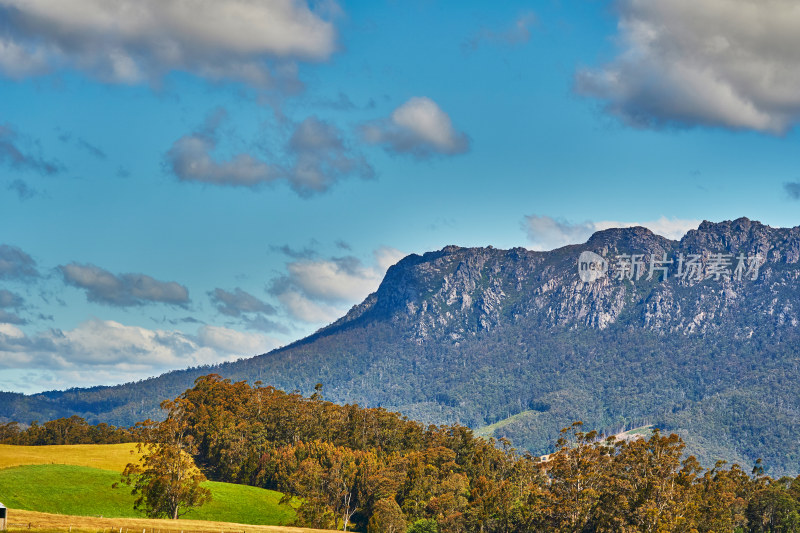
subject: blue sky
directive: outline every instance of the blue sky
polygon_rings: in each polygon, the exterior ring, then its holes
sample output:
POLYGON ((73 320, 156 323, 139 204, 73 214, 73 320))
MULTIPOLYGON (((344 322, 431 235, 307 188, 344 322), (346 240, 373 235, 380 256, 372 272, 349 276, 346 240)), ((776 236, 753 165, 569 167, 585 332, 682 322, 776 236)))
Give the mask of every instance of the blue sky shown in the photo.
POLYGON ((406 254, 439 249, 445 245, 548 248, 581 241, 600 228, 640 224, 675 239, 704 219, 716 221, 746 216, 774 226, 797 226, 800 190, 797 123, 800 118, 800 7, 789 1, 722 0, 712 3, 669 0, 498 2, 373 1, 369 2, 222 0, 0 0, 0 390, 27 392, 130 381, 173 369, 251 356, 300 338, 335 319, 376 289, 387 267, 406 254))

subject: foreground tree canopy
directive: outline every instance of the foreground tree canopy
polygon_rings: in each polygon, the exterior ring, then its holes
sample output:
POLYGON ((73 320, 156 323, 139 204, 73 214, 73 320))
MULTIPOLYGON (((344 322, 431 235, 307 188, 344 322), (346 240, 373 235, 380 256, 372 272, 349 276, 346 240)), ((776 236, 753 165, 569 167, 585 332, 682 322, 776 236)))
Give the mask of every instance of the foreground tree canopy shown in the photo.
POLYGON ((584 431, 579 422, 563 430, 554 453, 543 459, 515 451, 507 441, 494 442, 474 437, 471 430, 462 426, 425 426, 384 410, 323 402, 319 389, 310 399, 263 386, 225 380, 215 375, 203 376, 175 402, 168 404, 167 426, 180 421, 193 443, 195 461, 209 478, 279 490, 304 502, 298 511, 298 525, 378 532, 422 531, 455 532, 604 531, 800 532, 800 478, 770 479, 757 464, 752 473, 722 461, 706 471, 693 456, 684 457, 684 444, 679 437, 654 431, 647 439, 619 440, 584 431))
POLYGON ((122 483, 133 487, 131 493, 137 497, 134 504, 135 509, 143 511, 148 517, 177 519, 193 508, 201 506, 211 500, 211 491, 199 485, 207 479, 197 468, 192 457, 196 450, 190 427, 187 422, 187 400, 179 398, 173 401, 164 401, 161 407, 169 412, 167 419, 159 423, 149 420, 141 423, 139 434, 143 440, 136 445, 141 455, 138 463, 129 463, 122 474, 122 483))

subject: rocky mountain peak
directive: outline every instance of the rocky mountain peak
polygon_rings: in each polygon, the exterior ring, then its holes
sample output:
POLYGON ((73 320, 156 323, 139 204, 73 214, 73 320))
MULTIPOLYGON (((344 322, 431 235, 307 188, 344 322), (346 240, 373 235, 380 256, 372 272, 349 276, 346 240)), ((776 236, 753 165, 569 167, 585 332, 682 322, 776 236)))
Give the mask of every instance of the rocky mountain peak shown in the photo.
POLYGON ((786 267, 800 261, 800 228, 773 228, 745 218, 717 223, 705 221, 695 230, 691 230, 679 241, 670 240, 643 227, 615 228, 595 232, 585 244, 568 246, 547 252, 536 252, 520 248, 509 249, 448 247, 421 255, 411 254, 390 268, 377 291, 331 327, 338 327, 356 320, 388 320, 403 327, 420 343, 431 338, 446 338, 456 343, 465 337, 478 335, 502 324, 526 322, 542 327, 585 327, 604 329, 616 324, 631 328, 644 327, 658 332, 681 331, 685 333, 728 328, 735 335, 750 335, 757 323, 764 327, 764 320, 749 309, 755 299, 761 302, 759 312, 771 322, 800 322, 800 309, 796 304, 798 270, 786 267), (609 261, 609 271, 599 280, 587 284, 578 277, 578 258, 583 251, 592 251, 609 261), (764 264, 747 276, 734 276, 738 256, 754 259, 757 255, 764 264), (700 270, 686 277, 683 263, 692 256, 700 257, 700 270), (616 261, 639 261, 628 274, 614 270, 616 261), (724 274, 716 276, 709 270, 720 254, 724 254, 724 274), (650 277, 651 259, 663 267, 650 277))
POLYGON ((641 226, 624 228, 612 228, 594 233, 584 245, 577 245, 580 250, 590 250, 603 255, 613 255, 635 251, 647 253, 661 254, 672 249, 676 243, 641 226))

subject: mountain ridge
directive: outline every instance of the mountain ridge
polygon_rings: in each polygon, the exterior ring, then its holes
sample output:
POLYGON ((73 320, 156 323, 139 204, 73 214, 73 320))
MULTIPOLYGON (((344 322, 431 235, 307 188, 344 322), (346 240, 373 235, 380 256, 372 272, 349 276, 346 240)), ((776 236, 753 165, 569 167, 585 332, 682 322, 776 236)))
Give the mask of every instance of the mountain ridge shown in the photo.
POLYGON ((86 416, 88 420, 124 423, 158 415, 156 400, 174 396, 189 387, 196 376, 213 372, 235 380, 262 381, 276 387, 308 393, 321 381, 327 399, 389 408, 426 422, 463 423, 476 428, 524 413, 497 433, 536 453, 545 452, 560 428, 580 418, 590 427, 611 430, 648 421, 683 434, 691 450, 713 464, 715 457, 748 463, 763 455, 777 472, 800 472, 800 456, 776 451, 787 438, 796 450, 800 431, 799 357, 800 228, 773 228, 745 218, 716 223, 706 221, 679 240, 670 240, 641 227, 609 229, 594 233, 586 243, 543 252, 517 248, 512 249, 447 247, 420 255, 412 254, 390 267, 377 290, 340 319, 301 340, 259 356, 217 366, 173 372, 141 382, 113 387, 56 391, 0 402, 0 416, 9 419, 26 413, 86 416), (637 257, 644 271, 649 265, 646 257, 670 260, 666 279, 615 269, 591 282, 581 281, 577 262, 582 252, 592 252, 612 263, 637 257), (730 274, 701 280, 677 276, 678 261, 688 261, 694 254, 704 269, 725 260, 730 274), (756 280, 733 274, 740 254, 744 263, 759 256, 756 280))

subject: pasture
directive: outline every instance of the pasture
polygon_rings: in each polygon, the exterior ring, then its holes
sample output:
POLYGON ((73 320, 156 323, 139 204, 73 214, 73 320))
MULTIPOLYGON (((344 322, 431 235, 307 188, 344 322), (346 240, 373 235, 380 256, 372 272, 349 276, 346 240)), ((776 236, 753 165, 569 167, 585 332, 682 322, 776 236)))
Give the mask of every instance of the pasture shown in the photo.
MULTIPOLYGON (((16 446, 0 445, 0 500, 16 514, 23 511, 92 518, 132 518, 145 519, 143 514, 133 510, 134 497, 130 493, 130 488, 123 485, 112 489, 112 484, 120 481, 120 474, 127 463, 137 459, 134 444, 115 444, 110 445, 36 446, 16 446)), ((185 520, 225 522, 256 525, 283 525, 293 523, 296 514, 292 505, 279 504, 282 493, 249 486, 208 481, 203 484, 212 492, 213 501, 184 515, 185 520)))

